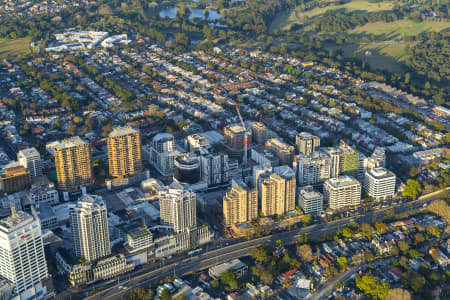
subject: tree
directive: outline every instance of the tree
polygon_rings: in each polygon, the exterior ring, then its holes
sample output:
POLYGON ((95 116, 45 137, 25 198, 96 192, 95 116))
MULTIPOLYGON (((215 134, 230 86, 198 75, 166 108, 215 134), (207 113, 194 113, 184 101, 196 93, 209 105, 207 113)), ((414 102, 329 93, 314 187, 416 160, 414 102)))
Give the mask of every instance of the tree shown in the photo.
POLYGON ((423 243, 425 240, 425 238, 423 234, 421 233, 416 233, 414 236, 414 244, 417 245, 423 243))
POLYGON ((404 283, 408 285, 415 293, 420 293, 424 289, 426 282, 425 278, 421 275, 418 274, 414 272, 409 272, 405 274, 404 274, 402 279, 403 279, 402 283, 404 283))
POLYGON ((362 262, 363 258, 361 254, 362 253, 357 253, 352 256, 351 261, 352 265, 360 265, 362 262))
POLYGON ((259 262, 264 263, 268 262, 270 258, 266 247, 264 246, 258 246, 251 249, 250 256, 259 262))
POLYGON ((390 252, 392 256, 398 256, 399 254, 399 248, 394 246, 395 247, 391 247, 390 250, 390 252))
POLYGON ((404 240, 400 240, 398 243, 398 246, 401 252, 404 254, 409 250, 409 244, 405 241, 404 240))
POLYGON ((445 220, 447 224, 450 224, 450 206, 443 200, 437 200, 435 201, 434 201, 429 205, 428 210, 429 210, 439 216, 445 220))
POLYGON ((171 299, 171 295, 169 290, 167 289, 163 289, 160 295, 161 300, 169 300, 171 299))
POLYGON ((392 289, 387 293, 386 300, 411 300, 411 296, 410 292, 404 289, 398 288, 394 288, 396 289, 392 289))
POLYGON ((211 281, 211 286, 214 290, 215 289, 219 288, 220 284, 218 280, 215 280, 211 281))
POLYGON ((421 193, 422 189, 420 183, 416 180, 412 179, 408 179, 407 182, 407 183, 402 193, 403 196, 411 198, 414 200, 416 199, 418 194, 421 193))
POLYGON ((95 102, 91 102, 88 106, 87 108, 89 111, 93 111, 95 110, 97 105, 96 104, 95 102))
POLYGON ((77 134, 77 130, 75 126, 71 126, 67 129, 66 134, 70 136, 75 136, 77 134))
POLYGON ((101 134, 103 137, 107 137, 109 134, 113 129, 112 124, 110 123, 105 124, 102 128, 102 132, 101 134))
POLYGON ((310 246, 306 244, 301 245, 297 246, 297 254, 303 261, 310 262, 314 259, 314 256, 312 250, 310 246))
POLYGON ((228 270, 220 275, 220 278, 223 283, 228 286, 231 290, 235 290, 239 287, 237 279, 236 274, 233 270, 228 270))
POLYGON ((125 300, 150 300, 154 298, 154 294, 153 290, 149 289, 146 289, 138 287, 134 289, 133 289, 131 293, 121 299, 125 300))
POLYGON ((389 290, 389 285, 385 283, 382 283, 373 276, 369 275, 365 275, 367 276, 357 276, 356 279, 356 286, 366 294, 379 299, 385 299, 389 290))
POLYGON ((340 268, 340 271, 343 272, 346 270, 347 260, 347 258, 345 257, 338 257, 337 260, 337 262, 340 268))
POLYGON ((373 235, 374 229, 370 224, 364 223, 361 226, 361 231, 363 235, 370 239, 373 235))
POLYGON ((303 215, 302 219, 304 224, 307 225, 310 223, 312 218, 310 214, 305 214, 307 215, 303 215))
POLYGON ((82 117, 77 116, 73 118, 75 119, 74 120, 75 124, 79 125, 80 124, 84 121, 82 117))
POLYGON ((344 228, 339 232, 341 233, 343 237, 347 238, 351 238, 353 235, 353 231, 349 228, 344 228))
POLYGON ((308 239, 307 235, 305 234, 300 234, 298 237, 297 244, 303 244, 307 243, 308 239))
POLYGON ((274 277, 272 273, 267 270, 264 270, 260 277, 260 278, 263 283, 267 285, 271 285, 273 283, 274 277))
POLYGON ((426 230, 428 234, 432 235, 438 238, 440 237, 441 231, 437 226, 433 225, 428 225, 430 226, 427 226, 426 230))
POLYGON ((380 222, 376 222, 375 225, 375 227, 378 232, 378 233, 383 234, 389 231, 389 227, 384 223, 380 222))

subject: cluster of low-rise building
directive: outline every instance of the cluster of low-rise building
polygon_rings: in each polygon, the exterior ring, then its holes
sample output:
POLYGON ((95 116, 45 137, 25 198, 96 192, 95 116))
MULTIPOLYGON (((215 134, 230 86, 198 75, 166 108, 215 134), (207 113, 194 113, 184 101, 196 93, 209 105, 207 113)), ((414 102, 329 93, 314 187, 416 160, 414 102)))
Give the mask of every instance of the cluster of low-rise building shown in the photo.
POLYGON ((55 14, 73 7, 85 6, 93 4, 93 2, 88 0, 66 1, 41 1, 37 2, 25 0, 20 1, 5 1, 0 4, 0 20, 4 19, 13 18, 27 18, 33 17, 39 15, 50 15, 55 14))

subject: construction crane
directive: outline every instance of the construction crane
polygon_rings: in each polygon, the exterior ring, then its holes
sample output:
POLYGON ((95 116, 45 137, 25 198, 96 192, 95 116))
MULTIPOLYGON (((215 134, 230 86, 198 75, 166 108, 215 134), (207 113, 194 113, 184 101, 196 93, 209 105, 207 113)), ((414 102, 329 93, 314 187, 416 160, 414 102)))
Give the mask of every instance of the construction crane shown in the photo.
POLYGON ((241 124, 244 129, 244 149, 243 164, 247 164, 247 160, 248 144, 248 134, 247 129, 244 122, 237 104, 233 99, 233 103, 234 105, 240 120, 241 124))

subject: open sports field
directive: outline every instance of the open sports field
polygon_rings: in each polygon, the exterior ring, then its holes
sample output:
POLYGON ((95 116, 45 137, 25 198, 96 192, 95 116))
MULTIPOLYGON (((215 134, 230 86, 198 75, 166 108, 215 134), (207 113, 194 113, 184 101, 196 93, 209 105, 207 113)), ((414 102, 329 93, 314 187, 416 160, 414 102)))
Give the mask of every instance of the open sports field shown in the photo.
POLYGON ((391 72, 400 73, 404 73, 402 68, 403 62, 408 56, 406 49, 406 46, 413 47, 414 43, 412 42, 408 43, 398 42, 382 42, 380 43, 354 44, 338 45, 327 45, 326 48, 331 49, 335 51, 339 49, 342 50, 344 57, 350 58, 355 57, 365 62, 375 69, 387 70, 391 72))
POLYGON ((340 5, 331 5, 323 7, 318 7, 298 14, 300 18, 305 18, 303 17, 311 18, 315 16, 320 15, 324 13, 329 10, 341 10, 347 12, 356 11, 375 12, 373 11, 391 10, 393 7, 393 2, 389 2, 373 3, 363 0, 358 0, 350 2, 340 5))
POLYGON ((300 6, 294 9, 278 14, 273 21, 270 27, 271 30, 280 29, 289 29, 290 26, 294 24, 300 24, 307 23, 307 21, 313 19, 313 18, 322 14, 329 10, 342 10, 347 12, 356 11, 362 11, 369 12, 385 10, 391 10, 393 6, 393 2, 371 3, 365 0, 357 0, 351 2, 340 5, 328 5, 323 7, 319 7, 309 10, 302 12, 300 6))
POLYGON ((368 23, 363 26, 354 29, 347 32, 350 34, 374 34, 378 37, 384 40, 390 40, 394 39, 401 38, 403 34, 414 35, 420 34, 421 32, 435 31, 437 32, 450 29, 450 22, 434 22, 426 21, 418 22, 408 19, 404 19, 393 22, 386 23, 384 22, 378 22, 368 23))
POLYGON ((9 39, 0 39, 0 58, 15 57, 26 54, 30 53, 29 46, 31 39, 27 37, 7 40, 9 39))

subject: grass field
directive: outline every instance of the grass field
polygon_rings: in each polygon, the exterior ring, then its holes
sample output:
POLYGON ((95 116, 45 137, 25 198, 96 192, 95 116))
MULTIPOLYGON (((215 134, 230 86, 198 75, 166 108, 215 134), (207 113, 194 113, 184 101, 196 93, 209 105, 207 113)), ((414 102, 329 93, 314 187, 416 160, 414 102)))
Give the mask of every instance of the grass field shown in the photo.
POLYGON ((276 16, 270 26, 270 30, 281 29, 289 29, 291 25, 296 24, 302 24, 308 20, 313 18, 324 13, 328 10, 342 10, 346 12, 357 11, 373 12, 374 11, 389 10, 393 8, 393 3, 389 2, 375 3, 371 3, 365 0, 357 0, 341 5, 331 5, 323 7, 319 7, 303 12, 300 11, 300 7, 287 11, 283 12, 276 16))
MULTIPOLYGON (((403 43, 402 38, 403 34, 413 35, 417 35, 423 32, 435 31, 437 32, 446 31, 450 31, 450 22, 431 22, 429 21, 417 22, 407 19, 400 20, 388 23, 382 22, 374 22, 355 28, 344 33, 343 34, 357 38, 358 42, 352 44, 338 45, 326 45, 327 49, 335 50, 339 49, 343 51, 345 57, 349 58, 354 57, 361 59, 375 69, 383 69, 393 72, 402 73, 405 59, 407 58, 406 45, 413 47, 414 43, 403 43), (374 37, 376 42, 363 43, 364 41, 373 40, 374 37)), ((314 19, 329 10, 341 10, 346 12, 359 11, 370 12, 388 10, 392 10, 394 2, 370 3, 366 0, 356 0, 342 5, 332 5, 316 8, 303 12, 300 11, 300 7, 280 13, 272 22, 270 28, 272 30, 278 29, 285 30, 289 30, 293 24, 304 24, 303 29, 307 31, 311 29, 314 19)))
POLYGON ((374 34, 378 37, 384 40, 390 40, 394 39, 399 38, 405 33, 409 35, 416 35, 422 32, 435 31, 441 31, 450 29, 450 22, 427 22, 429 21, 417 22, 405 19, 389 23, 381 22, 367 23, 366 25, 356 28, 347 32, 350 34, 374 34))
POLYGON ((11 57, 15 57, 26 54, 30 53, 29 46, 31 39, 27 37, 26 38, 22 38, 14 39, 10 40, 0 39, 0 57, 1 59, 11 57))
POLYGON ((397 73, 403 73, 402 65, 404 60, 407 58, 406 47, 408 44, 411 48, 415 43, 371 43, 367 44, 358 44, 334 45, 327 45, 325 48, 335 50, 340 49, 343 51, 343 55, 348 58, 355 57, 369 64, 374 69, 379 69, 386 70, 397 73))

